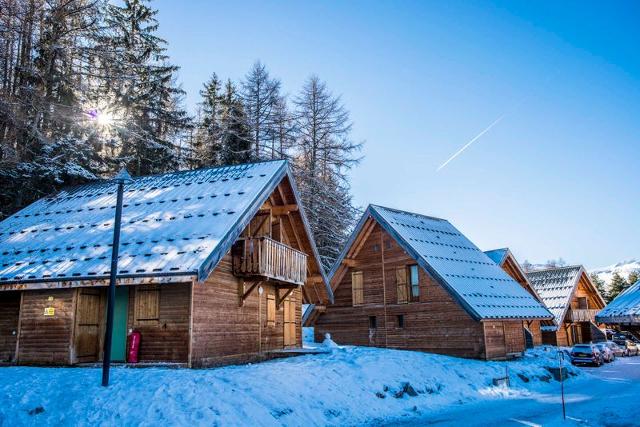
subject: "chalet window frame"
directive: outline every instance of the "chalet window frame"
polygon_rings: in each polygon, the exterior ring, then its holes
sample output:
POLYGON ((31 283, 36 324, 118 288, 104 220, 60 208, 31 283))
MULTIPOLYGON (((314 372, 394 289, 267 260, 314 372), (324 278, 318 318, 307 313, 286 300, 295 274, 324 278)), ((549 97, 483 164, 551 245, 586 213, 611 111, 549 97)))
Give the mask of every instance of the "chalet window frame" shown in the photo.
POLYGON ((373 330, 377 329, 377 316, 370 316, 368 317, 369 325, 369 329, 373 330))
POLYGON ((351 274, 352 296, 352 306, 364 305, 364 276, 362 271, 352 271, 351 274))
POLYGON ((577 309, 589 309, 589 302, 588 297, 577 297, 577 309), (584 306, 580 303, 584 302, 584 306))
POLYGON ((418 264, 412 264, 407 266, 407 273, 409 289, 409 298, 411 302, 420 302, 420 272, 418 264), (415 273, 415 278, 414 275, 414 271, 415 273), (414 281, 414 277, 415 279, 415 284, 414 281))
POLYGON ((135 287, 134 316, 134 322, 137 324, 152 324, 160 322, 160 287, 156 285, 144 285, 135 287))

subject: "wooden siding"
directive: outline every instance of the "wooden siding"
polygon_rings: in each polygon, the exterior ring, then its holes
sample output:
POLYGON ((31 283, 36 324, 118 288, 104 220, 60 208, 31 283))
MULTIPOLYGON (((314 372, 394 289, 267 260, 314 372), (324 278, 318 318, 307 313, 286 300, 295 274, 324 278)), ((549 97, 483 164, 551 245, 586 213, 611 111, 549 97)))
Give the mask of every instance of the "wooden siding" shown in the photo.
POLYGON ((492 360, 499 359, 504 359, 508 357, 520 354, 525 351, 525 341, 523 325, 523 321, 483 321, 486 347, 486 359, 492 360))
POLYGON ((189 350, 190 303, 191 297, 191 284, 181 284, 145 285, 137 287, 141 292, 135 292, 133 288, 129 291, 129 305, 128 328, 139 331, 141 335, 139 362, 172 362, 187 363, 189 350), (146 305, 156 302, 154 292, 144 291, 157 287, 158 291, 157 310, 146 305), (150 313, 157 313, 157 318, 149 319, 150 313), (136 307, 142 317, 136 319, 136 307), (136 304, 136 297, 141 299, 142 304, 136 304))
MULTIPOLYGON (((241 306, 238 290, 242 280, 233 275, 231 255, 227 254, 212 274, 202 283, 193 284, 193 295, 191 357, 191 365, 195 367, 211 366, 260 360, 266 356, 265 351, 284 349, 284 301, 277 307, 275 313, 275 323, 268 320, 268 296, 276 297, 276 286, 270 282, 262 282, 263 295, 259 295, 259 288, 255 288, 241 306)), ((292 292, 295 303, 295 340, 297 348, 301 346, 301 293, 299 289, 292 292)))
POLYGON ((396 269, 416 262, 376 223, 366 237, 360 250, 351 261, 351 267, 341 277, 338 284, 333 284, 335 291, 335 304, 327 307, 325 313, 320 315, 315 325, 315 340, 322 340, 325 333, 330 333, 335 341, 342 344, 365 345, 425 351, 456 356, 480 358, 484 357, 484 337, 482 324, 470 317, 442 286, 424 270, 419 269, 420 294, 417 302, 398 303, 398 292, 396 282, 396 269), (363 305, 353 306, 350 271, 362 271, 364 283, 363 305), (369 317, 376 317, 376 329, 371 329, 369 317), (399 327, 399 315, 403 318, 404 327, 399 327))
MULTIPOLYGON (((537 300, 542 302, 538 297, 525 276, 519 267, 516 260, 511 256, 509 251, 509 254, 501 266, 505 272, 517 282, 537 300)), ((542 344, 541 321, 537 320, 525 321, 525 325, 532 334, 534 347, 542 344)))
POLYGON ((20 292, 2 292, 0 295, 0 363, 7 362, 13 362, 15 359, 19 320, 20 304, 21 295, 20 292))
POLYGON ((23 291, 23 300, 21 305, 19 338, 17 363, 22 364, 41 364, 58 365, 70 363, 70 348, 72 344, 72 338, 74 323, 76 289, 54 290, 23 291), (53 316, 44 316, 44 310, 49 307, 54 308, 55 312, 53 316))

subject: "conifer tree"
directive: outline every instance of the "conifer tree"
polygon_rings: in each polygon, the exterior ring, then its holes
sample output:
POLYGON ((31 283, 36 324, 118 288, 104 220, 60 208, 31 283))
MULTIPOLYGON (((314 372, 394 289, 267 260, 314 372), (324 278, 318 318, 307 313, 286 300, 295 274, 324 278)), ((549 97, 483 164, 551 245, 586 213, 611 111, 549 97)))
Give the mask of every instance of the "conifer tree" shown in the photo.
POLYGON ((222 164, 237 164, 249 162, 254 159, 253 155, 251 134, 247 123, 247 119, 243 108, 243 104, 232 82, 228 80, 225 86, 225 92, 221 102, 222 111, 221 120, 221 156, 222 164))
POLYGON ((280 81, 271 77, 264 64, 257 60, 252 67, 241 84, 242 90, 240 94, 244 108, 247 126, 250 130, 253 148, 253 157, 257 160, 274 158, 274 151, 270 147, 278 133, 277 114, 282 106, 282 98, 280 94, 280 81))
POLYGON ((612 277, 611 282, 609 288, 608 297, 608 301, 612 301, 614 299, 629 286, 628 282, 617 272, 615 272, 612 277))
POLYGON ((197 121, 195 135, 193 143, 193 151, 194 159, 192 163, 194 167, 201 167, 219 165, 222 161, 222 125, 221 121, 224 99, 222 92, 222 85, 217 75, 213 73, 212 77, 206 82, 200 92, 201 99, 199 117, 197 121))
POLYGON ((608 299, 607 292, 606 293, 605 282, 596 274, 591 272, 590 277, 590 278, 592 282, 595 286, 598 291, 605 301, 609 300, 608 299))
POLYGON ((116 130, 121 148, 118 161, 128 164, 131 172, 137 175, 160 173, 177 168, 176 148, 173 142, 175 137, 190 126, 189 117, 179 104, 184 93, 175 83, 175 74, 180 68, 169 63, 166 53, 166 42, 157 35, 158 24, 156 17, 157 11, 148 6, 146 0, 125 0, 122 5, 108 4, 106 22, 110 32, 102 38, 102 48, 112 54, 103 61, 104 74, 111 77, 104 82, 104 93, 109 102, 105 109, 116 112, 121 119, 116 130))

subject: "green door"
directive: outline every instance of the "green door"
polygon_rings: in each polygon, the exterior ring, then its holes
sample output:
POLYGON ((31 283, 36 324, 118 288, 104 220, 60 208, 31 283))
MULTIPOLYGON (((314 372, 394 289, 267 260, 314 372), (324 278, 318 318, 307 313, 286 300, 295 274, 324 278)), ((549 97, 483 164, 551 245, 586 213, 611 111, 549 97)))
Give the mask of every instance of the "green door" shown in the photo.
POLYGON ((129 290, 127 286, 118 286, 116 289, 116 294, 114 310, 113 339, 112 340, 111 359, 115 362, 126 362, 126 356, 127 324, 127 319, 129 296, 129 290))

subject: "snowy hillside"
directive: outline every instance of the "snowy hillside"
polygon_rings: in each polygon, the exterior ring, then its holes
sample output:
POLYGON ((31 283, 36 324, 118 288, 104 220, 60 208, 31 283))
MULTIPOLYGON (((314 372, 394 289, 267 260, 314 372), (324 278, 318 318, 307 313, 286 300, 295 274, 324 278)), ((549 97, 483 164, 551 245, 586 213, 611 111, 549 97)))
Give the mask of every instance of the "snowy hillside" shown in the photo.
POLYGON ((606 285, 606 289, 608 290, 613 274, 617 272, 624 278, 626 279, 631 272, 638 270, 640 270, 640 260, 633 259, 625 261, 606 267, 590 270, 590 273, 594 273, 598 275, 598 277, 604 281, 606 285))
MULTIPOLYGON (((486 362, 415 352, 358 347, 335 348, 329 345, 327 354, 303 356, 250 365, 201 370, 154 368, 135 369, 120 367, 112 370, 112 384, 108 389, 100 386, 100 368, 46 368, 12 367, 0 368, 0 425, 191 425, 258 426, 358 425, 378 420, 406 420, 417 419, 435 410, 454 407, 464 403, 523 398, 549 389, 557 394, 558 384, 544 367, 557 365, 556 352, 537 349, 516 362, 486 362), (495 386, 492 380, 505 375, 507 366, 512 387, 495 386)), ((577 375, 570 383, 587 375, 567 365, 568 370, 577 375)))

